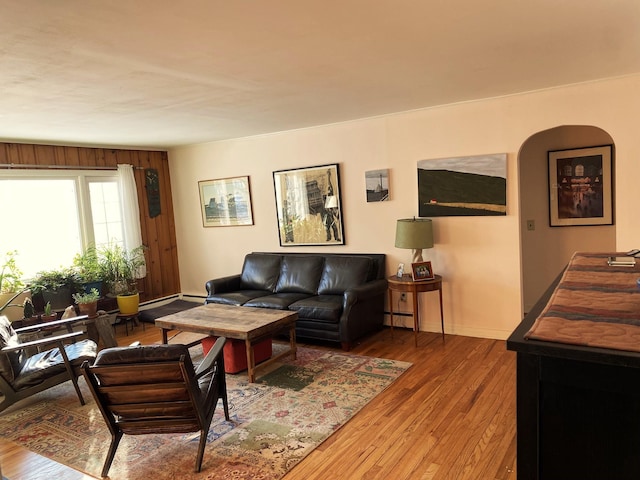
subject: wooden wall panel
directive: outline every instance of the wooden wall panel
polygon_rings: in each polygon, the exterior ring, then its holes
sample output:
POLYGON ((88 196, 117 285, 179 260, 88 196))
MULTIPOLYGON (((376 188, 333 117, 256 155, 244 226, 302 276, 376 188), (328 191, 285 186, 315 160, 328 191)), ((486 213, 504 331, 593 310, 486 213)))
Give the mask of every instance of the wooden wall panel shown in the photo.
POLYGON ((0 143, 0 163, 22 165, 53 165, 117 167, 118 164, 130 164, 135 168, 134 174, 137 187, 143 243, 149 248, 146 253, 147 265, 147 275, 142 284, 141 301, 149 300, 179 293, 180 289, 174 215, 170 184, 168 160, 167 152, 58 146, 9 143, 0 143), (158 171, 160 190, 161 213, 153 219, 149 217, 144 168, 154 168, 158 171))

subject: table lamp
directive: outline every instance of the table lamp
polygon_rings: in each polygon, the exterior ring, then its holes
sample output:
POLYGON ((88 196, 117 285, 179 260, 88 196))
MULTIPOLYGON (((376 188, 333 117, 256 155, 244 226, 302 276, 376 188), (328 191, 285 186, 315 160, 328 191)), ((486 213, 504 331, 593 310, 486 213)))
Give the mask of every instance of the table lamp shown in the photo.
POLYGON ((395 247, 409 249, 413 249, 413 263, 418 263, 423 261, 422 254, 422 249, 428 248, 432 248, 434 244, 433 239, 433 228, 431 219, 414 219, 401 219, 397 220, 396 232, 395 247))

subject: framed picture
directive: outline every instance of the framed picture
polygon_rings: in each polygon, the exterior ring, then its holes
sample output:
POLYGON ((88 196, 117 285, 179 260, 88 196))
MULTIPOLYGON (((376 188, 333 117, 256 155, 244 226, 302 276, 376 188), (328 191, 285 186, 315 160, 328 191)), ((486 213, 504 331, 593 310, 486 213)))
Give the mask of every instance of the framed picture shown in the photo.
POLYGON ((599 225, 613 225, 612 166, 612 145, 595 147, 548 152, 549 174, 549 190, 550 226, 576 226, 599 225))
POLYGON ((412 275, 413 281, 430 280, 435 278, 430 261, 422 262, 412 263, 412 275))
POLYGON ((289 170, 282 170, 273 172, 277 217, 280 242, 280 246, 321 245, 341 245, 345 243, 342 216, 339 169, 338 164, 325 165, 289 170))
POLYGON ((199 181, 200 204, 204 227, 231 226, 253 225, 249 178, 248 176, 199 181))
POLYGON ((380 170, 365 171, 366 194, 367 202, 374 202, 389 201, 389 169, 382 169, 380 170))

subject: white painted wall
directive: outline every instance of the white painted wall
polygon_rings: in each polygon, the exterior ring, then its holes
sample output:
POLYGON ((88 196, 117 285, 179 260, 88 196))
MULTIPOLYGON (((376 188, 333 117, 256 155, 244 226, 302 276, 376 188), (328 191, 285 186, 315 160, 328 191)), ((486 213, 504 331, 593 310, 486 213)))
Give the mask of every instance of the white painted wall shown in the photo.
MULTIPOLYGON (((518 171, 517 155, 523 142, 537 132, 560 125, 594 125, 610 133, 616 145, 617 246, 622 250, 640 246, 639 226, 635 209, 640 192, 636 185, 640 172, 640 137, 635 120, 640 117, 640 75, 624 78, 507 97, 408 112, 352 122, 262 136, 178 148, 169 152, 182 288, 184 294, 204 295, 204 284, 208 279, 239 272, 244 255, 251 251, 292 251, 379 252, 388 254, 387 269, 391 275, 399 262, 410 263, 411 253, 394 247, 395 220, 417 214, 417 161, 425 159, 504 152, 508 154, 507 217, 434 217, 435 248, 425 251, 425 259, 432 261, 435 272, 444 276, 445 329, 448 333, 505 339, 522 318, 521 258, 518 171), (339 162, 346 245, 337 247, 279 247, 272 176, 274 170, 326 164, 339 162), (254 226, 203 228, 199 207, 198 180, 250 175, 254 221, 254 226), (390 168, 390 202, 366 203, 364 171, 390 168)), ((439 322, 436 294, 422 294, 421 298, 422 330, 439 331, 439 322)))

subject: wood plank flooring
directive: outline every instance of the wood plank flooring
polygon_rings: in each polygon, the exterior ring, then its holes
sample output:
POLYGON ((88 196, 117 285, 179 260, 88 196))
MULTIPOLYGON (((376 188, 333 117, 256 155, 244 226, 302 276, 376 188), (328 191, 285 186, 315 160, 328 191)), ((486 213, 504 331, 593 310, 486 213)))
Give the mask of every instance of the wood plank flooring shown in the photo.
MULTIPOLYGON (((353 353, 413 362, 413 366, 398 380, 287 474, 284 480, 325 480, 329 479, 368 480, 388 479, 427 480, 514 480, 516 461, 515 418, 515 352, 507 352, 504 341, 447 335, 444 343, 439 333, 420 332, 418 348, 413 346, 413 334, 410 330, 394 328, 393 336, 388 328, 366 339, 352 349, 353 353)), ((0 439, 0 463, 3 474, 11 480, 54 479, 84 480, 93 478, 28 451, 18 445, 0 439)), ((119 344, 126 345, 138 339, 143 344, 159 342, 161 338, 160 330, 147 324, 145 332, 139 326, 126 337, 121 326, 117 331, 119 344)))

